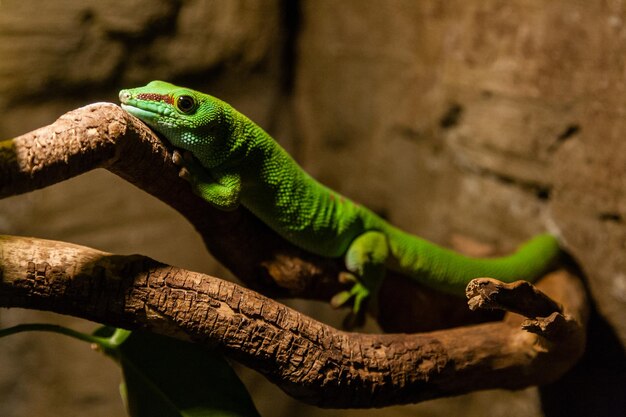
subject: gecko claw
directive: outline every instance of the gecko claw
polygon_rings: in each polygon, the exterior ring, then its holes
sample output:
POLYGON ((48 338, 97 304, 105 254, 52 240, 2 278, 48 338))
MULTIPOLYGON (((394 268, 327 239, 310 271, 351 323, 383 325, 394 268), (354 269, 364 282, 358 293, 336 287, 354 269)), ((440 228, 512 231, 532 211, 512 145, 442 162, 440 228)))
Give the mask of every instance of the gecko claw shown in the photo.
POLYGON ((353 284, 358 282, 358 280, 356 276, 349 272, 343 271, 339 273, 338 278, 339 283, 344 284, 353 284))
POLYGON ((178 150, 174 150, 172 156, 172 161, 174 165, 178 166, 182 166, 184 163, 183 157, 181 153, 178 150))
POLYGON ((174 149, 173 153, 172 154, 172 160, 174 164, 180 166, 194 162, 194 157, 192 152, 186 150, 182 150, 174 149))
POLYGON ((363 326, 370 299, 370 291, 360 283, 354 275, 345 271, 338 276, 341 283, 351 283, 354 285, 348 290, 342 291, 333 296, 329 304, 334 308, 338 308, 351 303, 351 310, 345 318, 343 322, 343 327, 349 330, 363 326))
POLYGON ((348 303, 351 299, 355 298, 355 302, 350 312, 345 317, 342 322, 342 327, 347 330, 352 330, 358 327, 362 327, 365 322, 365 313, 363 309, 354 309, 357 304, 355 294, 350 291, 342 291, 334 296, 330 301, 330 305, 334 308, 338 308, 348 303))
POLYGON ((330 305, 335 309, 339 308, 348 302, 354 295, 349 291, 342 291, 333 296, 330 301, 330 305))
POLYGON ((183 179, 189 182, 191 182, 192 178, 190 171, 185 167, 184 167, 180 169, 178 176, 183 179))
POLYGON ((172 162, 180 168, 178 176, 186 181, 191 183, 195 181, 195 163, 193 155, 190 151, 182 151, 182 152, 177 149, 175 149, 172 154, 172 162))

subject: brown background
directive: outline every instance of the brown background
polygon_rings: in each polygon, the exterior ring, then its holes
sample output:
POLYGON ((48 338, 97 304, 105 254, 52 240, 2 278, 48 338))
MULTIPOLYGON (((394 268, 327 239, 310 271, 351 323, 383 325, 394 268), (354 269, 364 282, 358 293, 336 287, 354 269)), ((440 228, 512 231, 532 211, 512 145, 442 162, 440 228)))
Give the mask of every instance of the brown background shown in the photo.
MULTIPOLYGON (((201 1, 107 0, 69 1, 1 0, 0 5, 0 138, 10 138, 51 122, 63 112, 96 101, 115 101, 119 88, 139 85, 154 79, 166 79, 214 94, 230 102, 273 134, 317 179, 382 213, 399 226, 445 245, 463 235, 508 249, 543 229, 559 234, 588 277, 591 294, 604 320, 602 334, 617 355, 600 359, 614 374, 597 376, 598 368, 579 377, 591 384, 624 384, 623 363, 612 363, 626 343, 626 8, 622 1, 459 0, 387 1, 201 1)), ((66 240, 121 254, 142 253, 171 264, 223 276, 227 274, 208 257, 194 229, 172 210, 109 173, 97 171, 35 193, 0 201, 0 232, 66 240)), ((0 415, 8 417, 77 415, 124 416, 117 394, 118 372, 108 361, 82 344, 56 336, 22 335, 0 340, 0 415)), ((383 411, 385 415, 447 416, 451 415, 544 416, 537 389, 516 392, 488 392, 383 411)), ((345 412, 301 406, 253 373, 244 376, 261 412, 268 416, 315 415, 381 415, 381 410, 345 412)), ((91 324, 29 311, 0 311, 0 327, 28 321, 57 321, 87 330, 91 324)), ((336 323, 337 315, 318 305, 300 303, 297 307, 336 323)))

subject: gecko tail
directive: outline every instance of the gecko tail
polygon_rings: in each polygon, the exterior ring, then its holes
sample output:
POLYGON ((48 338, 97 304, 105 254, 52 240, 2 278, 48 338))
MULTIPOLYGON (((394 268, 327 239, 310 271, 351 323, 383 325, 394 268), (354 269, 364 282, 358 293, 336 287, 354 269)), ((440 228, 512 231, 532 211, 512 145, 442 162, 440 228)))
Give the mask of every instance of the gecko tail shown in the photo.
POLYGON ((557 266, 561 259, 562 252, 557 238, 550 234, 540 234, 523 243, 514 253, 505 256, 492 258, 476 258, 468 257, 425 241, 420 242, 418 252, 411 254, 412 272, 405 269, 415 280, 429 287, 448 293, 463 296, 468 283, 475 278, 489 277, 508 283, 520 280, 533 282, 557 266))
POLYGON ((470 263, 476 263, 475 267, 469 269, 462 280, 462 288, 457 288, 454 292, 464 292, 467 285, 472 279, 483 277, 491 277, 507 283, 522 280, 534 282, 550 271, 557 267, 560 261, 562 252, 557 237, 550 234, 542 234, 534 237, 519 246, 515 252, 505 257, 486 259, 472 259, 470 263), (480 276, 477 274, 483 271, 480 276))
MULTIPOLYGON (((513 271, 517 268, 524 274, 517 279, 522 279, 533 282, 550 270, 556 268, 561 258, 562 250, 557 237, 551 234, 542 234, 534 237, 520 246, 515 253, 509 256, 513 271)), ((512 273, 514 279, 515 270, 512 273)), ((509 282, 516 280, 512 279, 509 282)))

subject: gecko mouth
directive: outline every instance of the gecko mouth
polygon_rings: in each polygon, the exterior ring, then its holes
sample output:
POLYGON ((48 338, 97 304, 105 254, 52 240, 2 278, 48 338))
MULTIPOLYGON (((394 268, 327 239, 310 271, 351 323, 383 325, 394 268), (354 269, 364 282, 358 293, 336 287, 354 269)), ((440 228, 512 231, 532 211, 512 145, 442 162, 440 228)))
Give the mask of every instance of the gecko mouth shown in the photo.
POLYGON ((145 121, 156 121, 156 116, 163 116, 168 117, 172 116, 173 111, 170 106, 160 101, 150 101, 142 99, 139 94, 135 98, 129 90, 122 90, 119 94, 119 98, 122 108, 131 114, 145 121))
POLYGON ((122 103, 121 106, 124 110, 136 117, 144 121, 149 122, 156 121, 156 117, 160 114, 150 110, 146 110, 142 108, 129 104, 122 103))

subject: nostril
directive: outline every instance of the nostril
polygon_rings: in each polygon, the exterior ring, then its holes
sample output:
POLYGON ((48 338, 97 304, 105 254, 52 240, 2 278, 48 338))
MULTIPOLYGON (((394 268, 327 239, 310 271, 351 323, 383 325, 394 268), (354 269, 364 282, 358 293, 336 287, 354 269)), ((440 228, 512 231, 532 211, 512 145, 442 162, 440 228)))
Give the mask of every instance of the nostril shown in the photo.
POLYGON ((121 90, 119 94, 119 99, 123 104, 131 98, 131 93, 126 90, 121 90))

